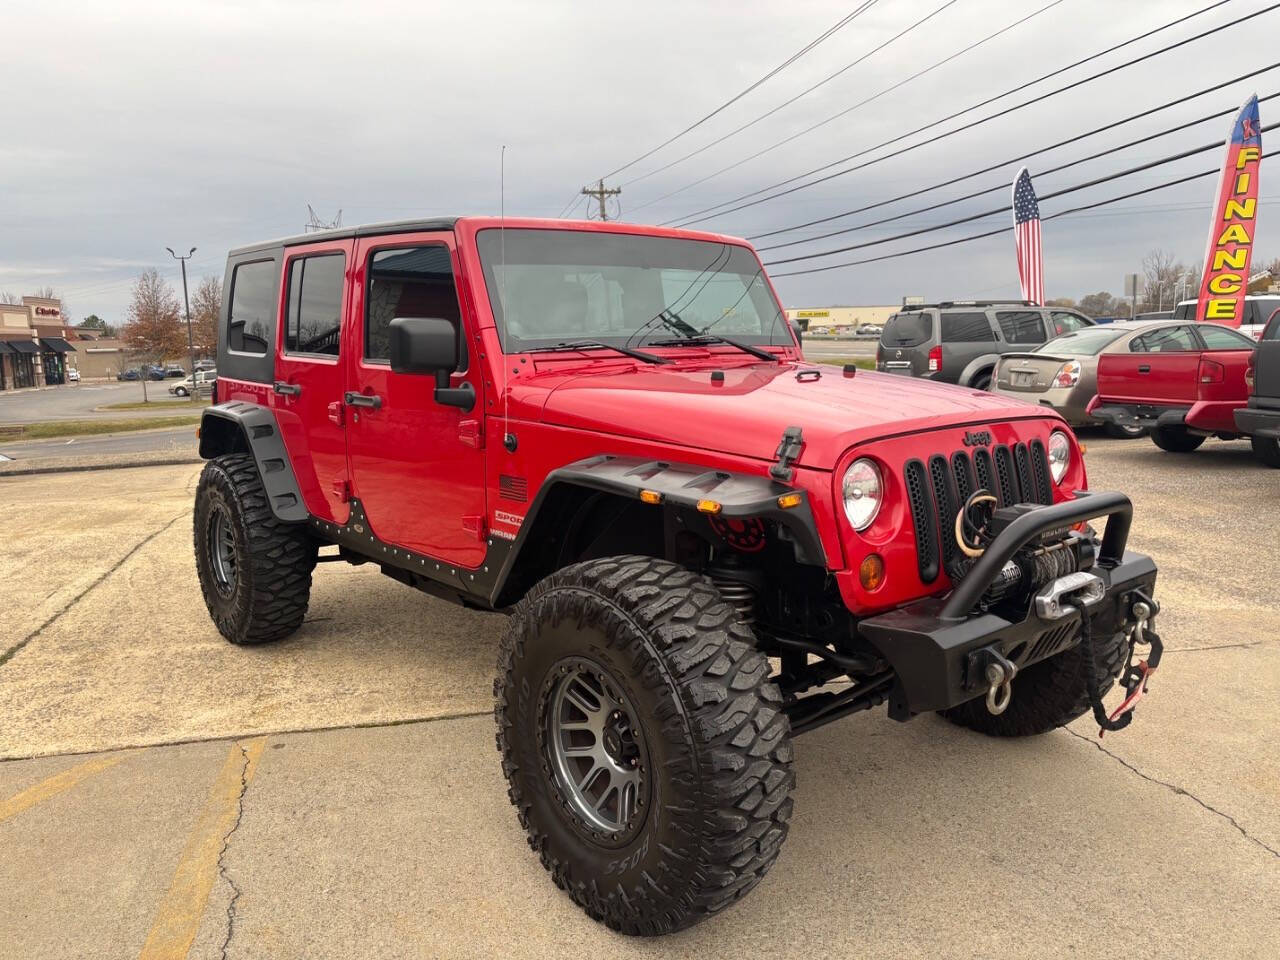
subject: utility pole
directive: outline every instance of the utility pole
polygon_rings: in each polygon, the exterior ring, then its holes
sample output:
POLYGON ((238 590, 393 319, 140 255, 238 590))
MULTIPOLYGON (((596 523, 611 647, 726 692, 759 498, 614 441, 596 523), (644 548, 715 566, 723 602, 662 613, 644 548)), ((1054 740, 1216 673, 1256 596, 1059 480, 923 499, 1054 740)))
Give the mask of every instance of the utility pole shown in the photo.
POLYGON ((186 262, 196 252, 196 247, 192 247, 187 255, 183 256, 177 255, 172 248, 165 247, 167 251, 180 262, 181 266, 184 300, 184 306, 188 330, 189 350, 192 383, 191 396, 193 401, 198 400, 199 391, 196 387, 196 365, 194 348, 192 324, 189 303, 186 268, 186 262))
POLYGON ((601 221, 608 221, 606 202, 607 197, 620 195, 622 191, 620 187, 616 188, 605 188, 601 178, 595 188, 585 187, 581 189, 582 194, 596 198, 599 206, 599 217, 601 221))

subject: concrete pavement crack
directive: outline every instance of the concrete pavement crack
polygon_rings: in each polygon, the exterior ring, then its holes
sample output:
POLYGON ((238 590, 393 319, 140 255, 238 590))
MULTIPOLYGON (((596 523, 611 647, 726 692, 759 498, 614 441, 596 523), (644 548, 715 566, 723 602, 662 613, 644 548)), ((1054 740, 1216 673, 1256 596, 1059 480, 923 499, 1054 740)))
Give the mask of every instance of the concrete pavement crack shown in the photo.
POLYGON ((1092 745, 1105 754, 1142 779, 1166 788, 1176 795, 1187 797, 1206 811, 1226 821, 1246 839, 1264 850, 1276 859, 1280 859, 1280 852, 1263 841, 1253 836, 1232 816, 1206 802, 1188 790, 1148 774, 1109 750, 1099 741, 1064 726, 1067 733, 1092 745))
POLYGON ((220 956, 222 960, 227 960, 228 950, 235 931, 236 907, 242 891, 232 879, 227 871, 225 861, 231 838, 239 828, 244 813, 244 797, 248 786, 247 775, 249 762, 249 755, 244 745, 240 744, 243 762, 241 774, 235 821, 223 839, 217 862, 218 874, 233 891, 226 910, 227 924, 226 936, 221 946, 220 956))
POLYGON ((1164 651, 1166 655, 1175 653, 1194 652, 1241 648, 1245 649, 1257 646, 1266 642, 1266 640, 1256 640, 1256 641, 1199 646, 1197 647, 1169 648, 1164 651))
POLYGON ((164 533, 181 519, 190 516, 190 510, 185 511, 166 523, 140 541, 84 589, 16 644, 0 653, 0 667, 2 667, 27 645, 121 567, 142 548, 164 533))

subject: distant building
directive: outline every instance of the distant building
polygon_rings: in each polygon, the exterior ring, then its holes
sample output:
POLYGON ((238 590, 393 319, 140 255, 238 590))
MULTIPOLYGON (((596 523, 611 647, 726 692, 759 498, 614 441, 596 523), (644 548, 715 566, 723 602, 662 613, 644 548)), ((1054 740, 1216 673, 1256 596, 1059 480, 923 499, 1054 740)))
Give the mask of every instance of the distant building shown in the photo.
POLYGON ((787 309, 788 319, 799 323, 803 329, 814 332, 848 332, 863 324, 883 325, 889 316, 901 309, 897 304, 887 306, 848 306, 787 309))
POLYGON ((60 300, 38 297, 23 297, 22 304, 0 304, 0 390, 65 383, 67 367, 66 357, 77 350, 68 340, 70 328, 66 326, 60 300))

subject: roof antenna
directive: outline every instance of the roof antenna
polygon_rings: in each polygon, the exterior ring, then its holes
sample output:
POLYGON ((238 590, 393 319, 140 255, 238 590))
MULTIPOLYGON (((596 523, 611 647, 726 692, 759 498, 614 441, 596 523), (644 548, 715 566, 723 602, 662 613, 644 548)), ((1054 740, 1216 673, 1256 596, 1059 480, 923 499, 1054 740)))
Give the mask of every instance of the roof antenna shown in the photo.
MULTIPOLYGON (((505 256, 505 144, 501 146, 500 161, 500 299, 504 328, 507 326, 507 306, 505 256)), ((503 432, 503 446, 510 453, 514 453, 517 447, 517 439, 509 430, 509 400, 507 376, 507 361, 504 353, 501 360, 502 368, 503 432)))

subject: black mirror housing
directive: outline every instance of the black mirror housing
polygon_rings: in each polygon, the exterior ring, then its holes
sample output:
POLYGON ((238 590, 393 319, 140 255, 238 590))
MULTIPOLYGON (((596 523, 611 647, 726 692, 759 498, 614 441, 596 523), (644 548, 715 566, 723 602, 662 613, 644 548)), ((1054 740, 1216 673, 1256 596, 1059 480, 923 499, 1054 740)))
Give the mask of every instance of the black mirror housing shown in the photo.
POLYGON ((459 330, 449 321, 441 318, 399 317, 392 320, 389 326, 390 363, 392 371, 398 373, 447 375, 457 369, 459 353, 459 330))
POLYGON ((793 332, 798 343, 803 343, 803 336, 804 330, 801 324, 795 320, 791 320, 790 325, 793 332))

